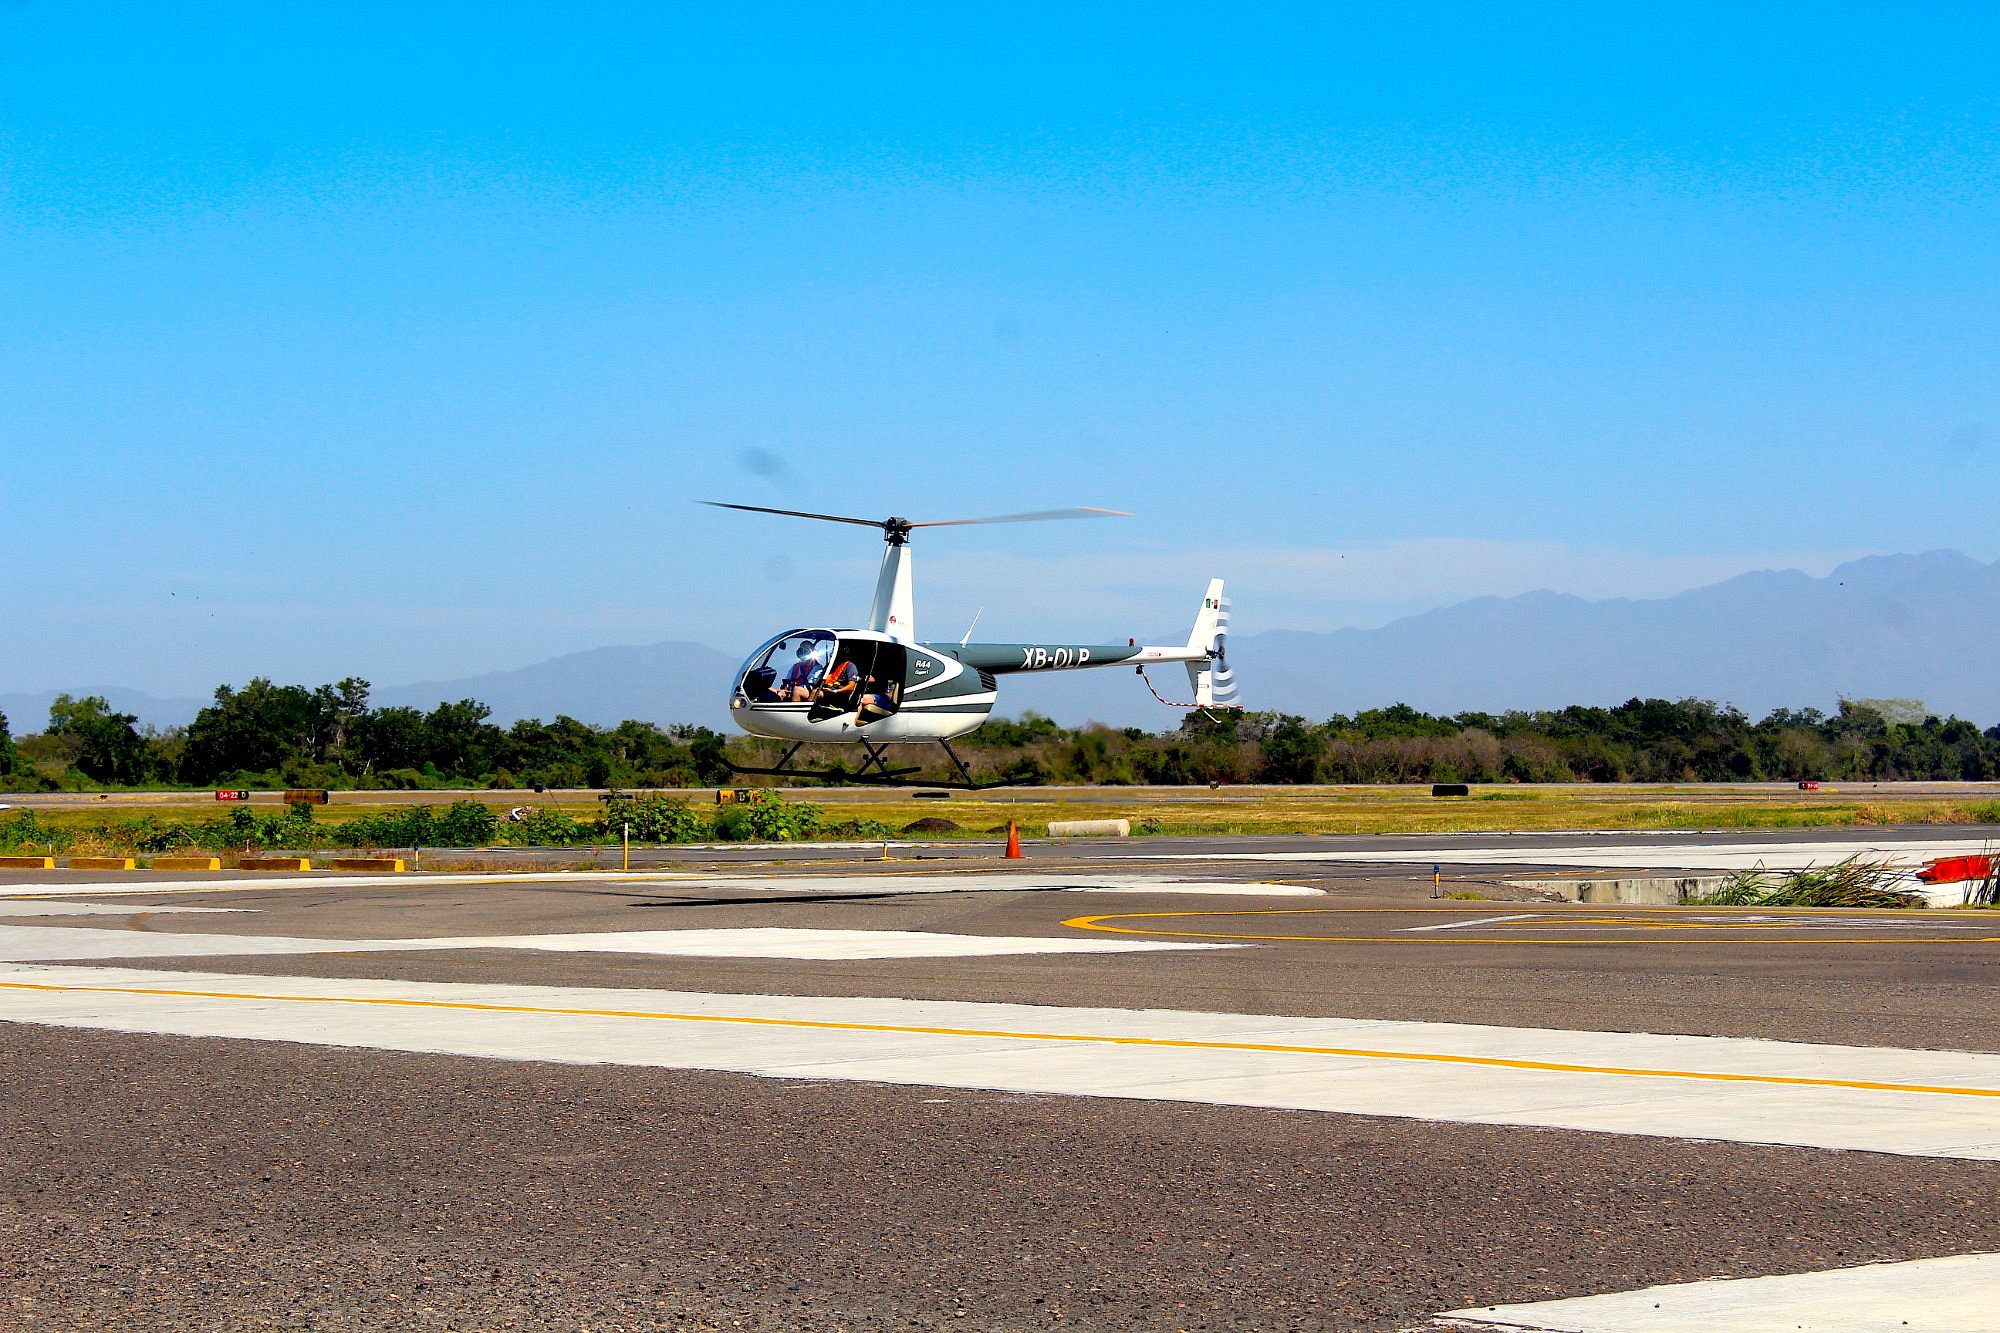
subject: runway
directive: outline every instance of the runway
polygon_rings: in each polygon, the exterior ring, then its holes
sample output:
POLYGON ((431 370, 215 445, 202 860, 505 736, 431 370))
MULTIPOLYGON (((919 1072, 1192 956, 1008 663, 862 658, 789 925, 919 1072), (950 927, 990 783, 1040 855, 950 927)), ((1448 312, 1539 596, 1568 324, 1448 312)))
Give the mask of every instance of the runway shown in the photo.
POLYGON ((1072 1096, 1137 1098, 1804 1146, 1980 1160, 2000 1159, 2000 1055, 1698 1038, 1327 1019, 1306 1022, 1234 1015, 819 997, 724 996, 684 992, 265 978, 256 982, 199 972, 0 967, 11 1021, 118 1031, 310 1043, 567 1063, 632 1065, 1072 1096))
MULTIPOLYGON (((1634 1295, 1721 1275, 1755 1281, 1759 1309, 1860 1309, 1821 1284, 1866 1261, 1890 1306, 1953 1328, 1953 1285, 1894 1266, 2000 1252, 2000 1039, 1989 1020, 2000 920, 1981 912, 1798 912, 1433 900, 1429 856, 1452 856, 1469 884, 1526 856, 1678 857, 1824 855, 1851 843, 1761 836, 1399 840, 1271 839, 1166 851, 1160 841, 1031 847, 1041 861, 980 864, 961 847, 898 863, 692 864, 638 874, 242 877, 12 876, 0 896, 0 1038, 22 1094, 0 1106, 4 1196, 24 1240, 0 1266, 0 1289, 28 1295, 45 1327, 100 1327, 142 1288, 155 1315, 224 1310, 234 1326, 479 1327, 1077 1327, 1413 1329, 1488 1317, 1505 1327, 1631 1328, 1634 1295), (335 1270, 358 1263, 376 1276, 361 1288, 335 1270)), ((1866 832, 1903 856, 1949 840, 1923 829, 1866 832)))

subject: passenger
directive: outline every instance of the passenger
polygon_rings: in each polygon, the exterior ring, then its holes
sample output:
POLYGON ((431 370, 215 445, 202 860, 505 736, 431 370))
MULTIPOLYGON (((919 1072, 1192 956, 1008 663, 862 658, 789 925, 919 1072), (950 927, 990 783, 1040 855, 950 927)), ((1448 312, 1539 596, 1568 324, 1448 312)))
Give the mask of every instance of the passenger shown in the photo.
POLYGON ((896 711, 899 682, 871 677, 859 703, 857 714, 864 723, 888 716, 896 711))
POLYGON ((858 667, 851 659, 841 659, 834 664, 817 691, 816 702, 819 708, 840 712, 848 711, 853 707, 861 679, 858 667))
POLYGON ((824 641, 816 642, 810 639, 801 639, 796 651, 797 660, 790 669, 778 690, 778 699, 787 702, 804 702, 810 700, 824 672, 823 655, 824 641))

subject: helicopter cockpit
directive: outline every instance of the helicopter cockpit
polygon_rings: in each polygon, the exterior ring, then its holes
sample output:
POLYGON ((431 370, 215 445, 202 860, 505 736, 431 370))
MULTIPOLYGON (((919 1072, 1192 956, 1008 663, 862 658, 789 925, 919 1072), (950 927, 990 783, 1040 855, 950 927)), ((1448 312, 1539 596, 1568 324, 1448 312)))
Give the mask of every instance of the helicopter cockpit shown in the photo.
POLYGON ((903 645, 869 634, 839 635, 824 629, 801 629, 775 637, 752 654, 739 677, 735 705, 760 711, 803 712, 807 721, 816 723, 851 714, 859 726, 890 716, 898 711, 908 655, 903 645))
POLYGON ((773 639, 751 656, 740 679, 739 694, 748 703, 807 702, 823 681, 832 660, 837 638, 830 632, 822 630, 797 630, 773 639))

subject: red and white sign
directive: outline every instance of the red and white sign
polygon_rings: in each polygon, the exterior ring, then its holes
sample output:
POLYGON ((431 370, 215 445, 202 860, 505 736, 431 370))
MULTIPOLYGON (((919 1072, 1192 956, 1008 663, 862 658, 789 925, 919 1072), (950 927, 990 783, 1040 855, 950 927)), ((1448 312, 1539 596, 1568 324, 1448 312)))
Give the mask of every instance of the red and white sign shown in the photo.
POLYGON ((1923 882, 1935 884, 1964 882, 1970 880, 1983 880, 1992 876, 1994 872, 1993 858, 1987 855, 1966 855, 1932 861, 1917 872, 1917 878, 1923 882))

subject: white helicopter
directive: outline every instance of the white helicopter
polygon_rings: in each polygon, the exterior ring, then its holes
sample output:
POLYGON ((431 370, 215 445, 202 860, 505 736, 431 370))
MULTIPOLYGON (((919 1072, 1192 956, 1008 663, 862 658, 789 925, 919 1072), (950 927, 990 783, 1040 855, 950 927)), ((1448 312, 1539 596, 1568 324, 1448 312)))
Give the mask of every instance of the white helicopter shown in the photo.
POLYGON ((1221 579, 1211 579, 1185 645, 1033 643, 972 643, 920 643, 915 639, 910 534, 917 528, 991 523, 1129 516, 1119 511, 1083 507, 981 518, 919 522, 897 517, 878 520, 706 501, 714 507, 879 528, 887 543, 866 629, 799 628, 771 637, 749 656, 735 678, 730 700, 731 719, 748 734, 793 741, 774 768, 735 768, 736 772, 897 785, 953 786, 969 789, 1012 784, 1008 781, 978 783, 948 742, 981 726, 996 703, 998 675, 1134 665, 1143 678, 1148 664, 1185 663, 1194 700, 1171 707, 1236 710, 1235 687, 1224 652, 1229 609, 1221 579), (892 743, 940 743, 962 780, 950 784, 902 782, 917 767, 890 769, 881 747, 892 743), (859 772, 790 768, 791 757, 806 743, 858 743, 868 757, 859 772))

